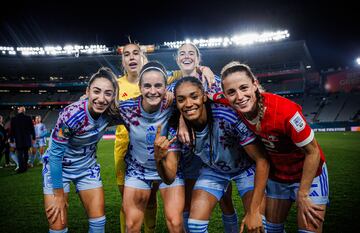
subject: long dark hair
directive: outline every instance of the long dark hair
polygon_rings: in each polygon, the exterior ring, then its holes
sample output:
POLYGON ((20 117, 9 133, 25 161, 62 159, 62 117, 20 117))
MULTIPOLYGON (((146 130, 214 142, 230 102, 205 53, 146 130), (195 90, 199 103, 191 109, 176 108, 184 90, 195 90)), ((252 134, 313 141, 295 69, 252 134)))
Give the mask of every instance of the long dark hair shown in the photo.
POLYGON ((104 78, 108 80, 112 83, 114 90, 114 99, 109 107, 106 109, 105 114, 108 116, 112 118, 114 117, 118 117, 120 115, 119 111, 118 102, 119 85, 118 87, 117 77, 110 68, 106 67, 101 67, 97 72, 93 74, 88 82, 88 87, 89 89, 91 85, 96 79, 100 78, 104 78))
MULTIPOLYGON (((212 135, 213 127, 213 117, 211 105, 212 102, 208 99, 205 103, 204 102, 207 115, 207 124, 209 132, 210 146, 210 164, 214 163, 213 162, 212 160, 213 148, 213 133, 212 135)), ((182 78, 178 81, 177 82, 174 88, 175 99, 177 95, 177 91, 181 85, 187 82, 192 84, 200 89, 203 95, 205 95, 205 91, 203 86, 200 80, 195 77, 191 76, 187 76, 182 78)), ((184 118, 190 137, 191 147, 193 151, 196 146, 196 138, 194 137, 195 133, 194 130, 189 121, 184 118)))

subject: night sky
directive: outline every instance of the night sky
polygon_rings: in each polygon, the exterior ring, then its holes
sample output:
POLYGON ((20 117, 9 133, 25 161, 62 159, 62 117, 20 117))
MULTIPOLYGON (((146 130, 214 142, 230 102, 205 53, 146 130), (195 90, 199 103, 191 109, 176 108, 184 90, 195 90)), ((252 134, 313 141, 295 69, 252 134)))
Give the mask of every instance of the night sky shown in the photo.
POLYGON ((103 0, 96 3, 84 2, 78 4, 74 1, 50 1, 43 3, 32 1, 25 3, 10 2, 10 7, 2 7, 0 18, 0 46, 33 46, 79 44, 104 44, 108 46, 122 45, 128 41, 128 37, 142 44, 161 43, 165 41, 182 40, 186 38, 208 38, 214 36, 229 36, 249 32, 262 32, 288 29, 290 33, 290 40, 305 40, 318 68, 323 69, 333 67, 355 66, 354 59, 360 55, 360 26, 358 25, 360 12, 358 7, 345 1, 328 2, 288 1, 195 1, 153 1, 119 0, 112 2, 103 0))

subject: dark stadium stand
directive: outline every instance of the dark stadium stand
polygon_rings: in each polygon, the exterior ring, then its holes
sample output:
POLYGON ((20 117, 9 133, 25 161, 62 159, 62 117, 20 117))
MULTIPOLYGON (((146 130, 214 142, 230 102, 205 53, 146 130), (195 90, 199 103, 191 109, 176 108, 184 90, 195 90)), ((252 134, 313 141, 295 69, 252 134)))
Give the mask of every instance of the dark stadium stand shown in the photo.
MULTIPOLYGON (((348 125, 359 124, 360 102, 360 73, 359 69, 347 71, 334 71, 330 73, 322 73, 318 72, 304 41, 289 41, 285 42, 274 42, 266 44, 238 47, 216 48, 205 48, 200 50, 203 64, 210 67, 216 74, 220 74, 221 68, 227 63, 235 59, 249 65, 266 91, 283 95, 301 105, 305 116, 309 123, 314 123, 320 127, 323 122, 350 124, 348 125), (333 91, 324 88, 326 81, 331 82, 331 86, 338 88, 333 91), (346 84, 346 90, 340 89, 346 84)), ((6 121, 10 120, 10 115, 17 106, 24 105, 28 108, 27 113, 31 115, 41 114, 48 129, 53 128, 59 112, 62 107, 78 99, 85 92, 87 78, 101 66, 107 66, 113 69, 116 74, 121 75, 121 56, 116 54, 104 55, 55 57, 51 56, 43 57, 0 57, 0 113, 4 116, 6 121)), ((177 66, 174 57, 176 50, 163 48, 147 55, 150 60, 159 60, 170 70, 176 70, 177 66)))

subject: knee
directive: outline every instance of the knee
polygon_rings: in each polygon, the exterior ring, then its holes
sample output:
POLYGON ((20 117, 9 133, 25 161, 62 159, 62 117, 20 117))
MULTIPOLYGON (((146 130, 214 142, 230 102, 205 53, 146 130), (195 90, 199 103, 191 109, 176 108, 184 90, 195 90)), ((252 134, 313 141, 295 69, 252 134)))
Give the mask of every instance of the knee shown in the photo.
POLYGON ((183 227, 183 216, 179 214, 180 215, 168 217, 168 215, 166 218, 168 223, 171 227, 173 229, 178 229, 183 227))
MULTIPOLYGON (((65 219, 65 224, 61 223, 60 217, 58 217, 56 221, 53 224, 52 221, 48 216, 49 229, 53 230, 54 232, 58 231, 60 232, 64 232, 61 230, 67 229, 67 224, 65 219)), ((66 230, 65 232, 67 232, 66 230)))
POLYGON ((141 224, 138 224, 136 220, 135 222, 134 219, 132 219, 126 218, 125 224, 126 226, 126 232, 130 232, 128 233, 135 232, 140 232, 141 228, 141 224))

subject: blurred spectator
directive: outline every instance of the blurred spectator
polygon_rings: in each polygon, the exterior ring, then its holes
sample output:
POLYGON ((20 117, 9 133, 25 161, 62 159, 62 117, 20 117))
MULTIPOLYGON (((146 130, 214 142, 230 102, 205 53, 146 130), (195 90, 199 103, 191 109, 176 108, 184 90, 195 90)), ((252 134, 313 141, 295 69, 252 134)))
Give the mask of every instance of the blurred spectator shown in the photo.
MULTIPOLYGON (((8 166, 9 166, 9 154, 6 153, 5 152, 5 149, 7 141, 7 134, 5 128, 4 129, 3 117, 4 116, 0 115, 0 163, 3 156, 4 152, 5 154, 5 167, 8 166)), ((3 167, 1 166, 0 166, 1 169, 3 167)))
POLYGON ((10 127, 11 131, 10 136, 11 142, 15 142, 16 151, 18 156, 19 168, 17 172, 20 173, 27 171, 27 163, 29 156, 29 149, 32 145, 32 143, 35 139, 35 132, 31 117, 25 114, 25 107, 18 107, 18 113, 15 117, 11 119, 11 125, 10 127))

